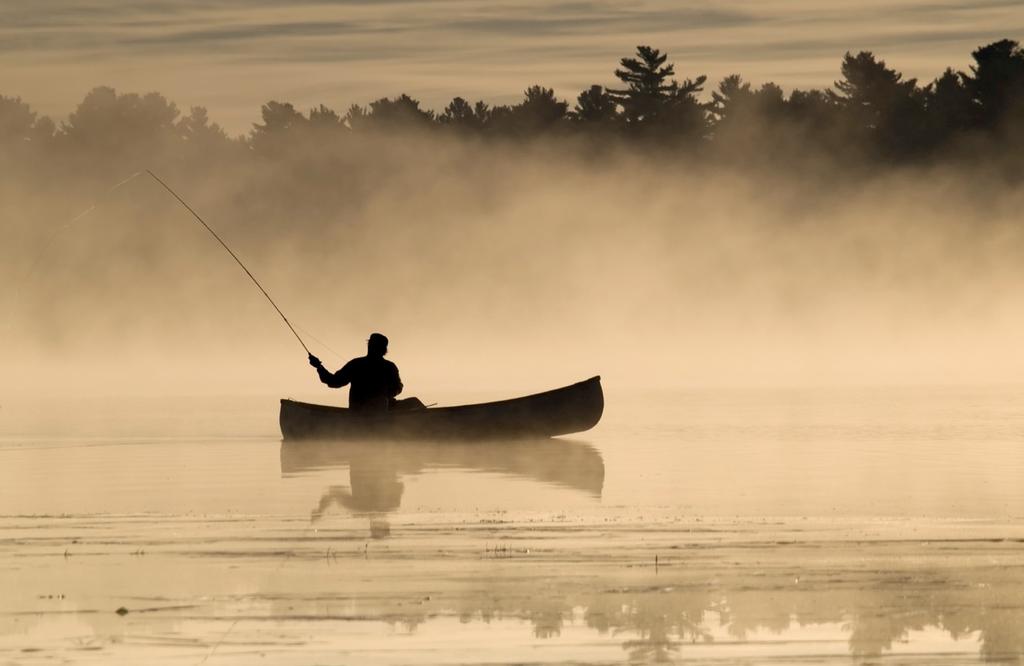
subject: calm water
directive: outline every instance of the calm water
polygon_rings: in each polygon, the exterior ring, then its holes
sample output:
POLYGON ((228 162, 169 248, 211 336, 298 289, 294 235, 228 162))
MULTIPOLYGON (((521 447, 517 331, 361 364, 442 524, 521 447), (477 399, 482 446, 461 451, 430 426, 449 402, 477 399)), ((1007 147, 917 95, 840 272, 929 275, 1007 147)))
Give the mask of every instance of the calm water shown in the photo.
POLYGON ((62 661, 108 663, 352 663, 617 662, 679 660, 956 662, 1024 658, 1024 389, 1019 387, 788 390, 717 390, 620 395, 610 390, 605 418, 595 430, 566 440, 478 445, 386 444, 281 445, 275 398, 82 401, 72 404, 8 403, 0 413, 0 664, 62 661))

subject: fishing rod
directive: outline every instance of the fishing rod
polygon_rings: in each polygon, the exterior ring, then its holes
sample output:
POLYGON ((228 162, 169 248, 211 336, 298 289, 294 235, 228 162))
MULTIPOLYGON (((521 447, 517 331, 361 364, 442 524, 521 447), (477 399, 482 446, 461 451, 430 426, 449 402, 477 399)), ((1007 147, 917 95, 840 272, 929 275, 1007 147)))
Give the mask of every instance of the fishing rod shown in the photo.
POLYGON ((303 348, 307 354, 312 354, 289 320, 260 283, 251 272, 225 242, 190 205, 186 202, 169 186, 151 170, 147 169, 143 172, 149 175, 179 202, 222 246, 242 269, 273 307, 303 348))

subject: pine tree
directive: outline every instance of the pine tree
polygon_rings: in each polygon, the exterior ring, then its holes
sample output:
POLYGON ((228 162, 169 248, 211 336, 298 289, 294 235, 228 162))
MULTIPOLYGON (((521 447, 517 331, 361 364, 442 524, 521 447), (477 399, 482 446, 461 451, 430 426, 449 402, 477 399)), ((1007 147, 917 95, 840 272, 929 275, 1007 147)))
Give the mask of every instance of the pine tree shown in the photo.
POLYGON ((577 98, 577 102, 571 114, 572 119, 581 123, 608 125, 615 123, 619 118, 618 105, 615 99, 603 86, 593 85, 586 90, 580 93, 577 98))
POLYGON ((863 51, 854 56, 846 52, 841 66, 842 80, 835 82, 835 90, 829 90, 828 95, 840 108, 852 133, 851 140, 856 141, 863 137, 870 141, 880 153, 892 157, 907 157, 921 150, 925 138, 924 127, 924 93, 918 88, 916 79, 904 80, 902 74, 886 66, 885 62, 876 58, 871 52, 863 51))
POLYGON ((693 138, 703 137, 708 131, 707 119, 704 107, 695 96, 702 91, 706 76, 700 76, 693 80, 684 80, 681 84, 674 79, 674 65, 666 63, 668 55, 648 46, 637 46, 637 58, 622 58, 620 69, 615 69, 615 76, 627 85, 625 89, 607 91, 623 109, 623 117, 627 126, 638 127, 645 126, 659 129, 658 133, 693 138))
POLYGON ((623 109, 623 114, 627 123, 636 123, 652 119, 669 104, 675 95, 679 85, 671 78, 674 74, 674 65, 665 63, 668 56, 653 48, 641 45, 637 47, 637 58, 622 58, 621 68, 615 70, 615 76, 626 85, 625 89, 618 90, 608 89, 611 96, 623 109))
POLYGON ((977 108, 978 123, 984 128, 991 129, 999 125, 1012 113, 1019 113, 1024 118, 1024 52, 1019 43, 1013 40, 1003 39, 975 50, 972 54, 976 64, 971 66, 972 76, 968 77, 966 82, 977 108))

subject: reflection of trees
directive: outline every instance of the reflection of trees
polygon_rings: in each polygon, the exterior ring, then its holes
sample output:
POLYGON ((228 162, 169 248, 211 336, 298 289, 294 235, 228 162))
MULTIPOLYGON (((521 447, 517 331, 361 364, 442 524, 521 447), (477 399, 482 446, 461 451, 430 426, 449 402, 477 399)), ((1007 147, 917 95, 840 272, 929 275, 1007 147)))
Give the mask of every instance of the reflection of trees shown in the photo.
MULTIPOLYGON (((834 576, 808 576, 796 583, 792 574, 726 576, 711 582, 694 583, 684 575, 666 585, 672 574, 631 575, 628 584, 595 590, 595 585, 616 584, 615 574, 554 581, 517 567, 496 570, 483 585, 457 585, 443 590, 442 599, 410 604, 410 597, 422 599, 422 579, 398 577, 386 583, 388 593, 367 595, 359 609, 359 617, 381 617, 411 632, 438 615, 455 614, 463 623, 522 619, 531 623, 534 636, 542 639, 556 636, 580 615, 589 629, 616 637, 629 659, 638 662, 683 660, 690 646, 712 642, 714 635, 723 633, 742 641, 756 632, 782 633, 808 625, 833 624, 846 632, 850 656, 868 660, 883 656, 913 631, 934 628, 953 638, 978 640, 981 659, 1015 662, 1024 658, 1024 575, 1010 569, 979 573, 969 567, 958 570, 916 570, 910 576, 881 573, 851 577, 837 582, 834 576)), ((315 594, 304 609, 301 595, 287 594, 275 602, 274 617, 322 612, 322 598, 315 594)), ((98 636, 119 636, 128 624, 113 612, 82 615, 98 636)), ((358 593, 346 587, 345 598, 358 593)), ((330 589, 317 591, 329 599, 330 589)), ((351 585, 341 577, 338 584, 351 585)))
POLYGON ((989 660, 1016 660, 1024 658, 1024 581, 1016 579, 1004 580, 997 574, 987 581, 971 580, 971 573, 919 571, 912 578, 882 575, 879 579, 854 581, 833 587, 829 580, 795 583, 792 576, 759 577, 755 582, 743 576, 710 585, 681 585, 677 587, 628 586, 606 591, 569 591, 564 583, 553 591, 535 583, 495 583, 482 592, 465 591, 457 603, 457 612, 463 623, 478 620, 487 622, 507 617, 527 618, 533 625, 535 635, 542 638, 557 635, 572 618, 575 609, 583 607, 585 625, 601 633, 620 636, 631 661, 664 661, 685 657, 688 644, 712 642, 714 633, 722 631, 741 641, 762 630, 777 634, 809 625, 834 624, 848 633, 849 654, 859 658, 881 657, 912 632, 936 627, 957 640, 977 634, 982 658, 989 660))
POLYGON ((850 654, 859 657, 877 657, 892 649, 894 642, 905 640, 910 632, 933 627, 946 631, 952 639, 978 633, 983 659, 1019 659, 1024 657, 1024 595, 1019 581, 1001 581, 998 573, 991 582, 956 581, 941 573, 917 572, 910 581, 902 577, 877 582, 867 589, 829 589, 827 582, 806 590, 787 590, 787 579, 760 581, 756 589, 731 590, 727 583, 718 591, 694 591, 605 599, 601 606, 615 608, 622 603, 625 610, 609 615, 614 619, 602 625, 588 624, 604 630, 633 631, 667 648, 674 639, 682 644, 709 635, 712 625, 720 621, 729 634, 741 639, 757 629, 780 633, 798 625, 840 623, 848 632, 850 654))
POLYGON ((904 639, 910 630, 920 630, 936 622, 929 622, 930 614, 925 610, 905 612, 895 612, 891 609, 881 608, 877 609, 865 609, 854 615, 846 627, 850 632, 849 640, 851 652, 854 656, 867 657, 877 656, 892 648, 894 642, 904 639))
POLYGON ((993 660, 1024 659, 1024 591, 1019 584, 1008 585, 999 573, 982 577, 961 589, 939 592, 933 600, 934 612, 941 616, 941 626, 954 637, 978 632, 981 645, 981 653, 984 658, 993 660))
POLYGON ((534 627, 534 635, 540 638, 547 638, 559 635, 568 615, 572 614, 570 609, 564 608, 564 604, 556 600, 548 598, 539 602, 527 609, 526 615, 534 627))
MULTIPOLYGON (((972 567, 850 574, 801 575, 797 582, 792 574, 751 572, 708 576, 709 568, 693 574, 672 572, 620 574, 600 566, 575 577, 570 573, 555 575, 547 562, 539 572, 528 559, 506 568, 501 560, 493 568, 483 567, 487 579, 471 585, 461 572, 451 585, 425 588, 422 576, 399 576, 358 587, 349 575, 328 576, 337 587, 333 589, 319 576, 310 577, 310 594, 287 587, 270 592, 274 618, 303 617, 323 612, 325 600, 359 598, 358 618, 384 618, 410 632, 438 616, 457 616, 463 623, 499 621, 510 618, 528 621, 536 638, 555 637, 580 616, 588 629, 615 637, 630 660, 639 662, 685 660, 692 645, 710 643, 713 636, 724 634, 739 640, 755 638, 755 632, 782 633, 810 625, 831 624, 845 631, 850 656, 868 661, 883 656, 913 631, 936 628, 950 637, 977 641, 982 660, 1016 662, 1024 658, 1024 572, 1011 568, 978 570, 972 567), (440 598, 423 597, 437 589, 440 598)), ((102 612, 85 613, 78 617, 100 637, 116 637, 139 628, 113 612, 113 605, 102 612)), ((102 581, 97 581, 87 597, 106 598, 102 581)), ((47 621, 46 614, 26 619, 26 626, 47 621)), ((159 616, 171 624, 179 621, 175 613, 159 616)), ((387 572, 395 564, 386 562, 377 572, 387 572)))
POLYGON ((638 638, 624 641, 623 645, 633 660, 664 661, 685 643, 704 642, 711 641, 711 636, 705 627, 707 615, 716 605, 711 592, 697 592, 685 594, 655 591, 631 592, 599 597, 587 606, 585 617, 587 625, 603 633, 629 632, 638 634, 638 638))

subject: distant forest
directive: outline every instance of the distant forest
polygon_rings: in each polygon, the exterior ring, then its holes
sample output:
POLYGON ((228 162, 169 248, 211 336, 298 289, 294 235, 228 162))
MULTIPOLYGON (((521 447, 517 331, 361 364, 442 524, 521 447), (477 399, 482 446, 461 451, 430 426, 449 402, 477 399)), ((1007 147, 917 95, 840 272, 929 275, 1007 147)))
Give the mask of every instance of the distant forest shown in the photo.
POLYGON ((21 98, 0 96, 0 145, 5 171, 60 164, 78 168, 101 159, 149 166, 155 158, 179 164, 228 160, 330 159, 358 141, 364 155, 371 144, 413 132, 507 145, 525 141, 566 142, 585 150, 636 147, 648 151, 695 156, 726 162, 783 164, 828 158, 851 164, 926 164, 950 160, 975 160, 1017 168, 1024 145, 1024 52, 1017 41, 1005 39, 975 49, 968 73, 949 68, 928 84, 906 77, 871 52, 847 53, 839 64, 839 78, 829 89, 784 91, 772 82, 755 86, 736 75, 728 76, 712 88, 703 75, 679 79, 667 53, 640 45, 633 56, 622 58, 613 75, 614 85, 593 84, 570 102, 558 98, 551 87, 529 86, 518 105, 495 105, 456 97, 440 112, 422 108, 420 102, 404 94, 339 111, 322 105, 304 112, 288 102, 270 101, 261 107, 262 120, 246 135, 232 138, 198 106, 185 113, 159 93, 121 94, 106 86, 93 89, 61 125, 38 114, 21 98))

